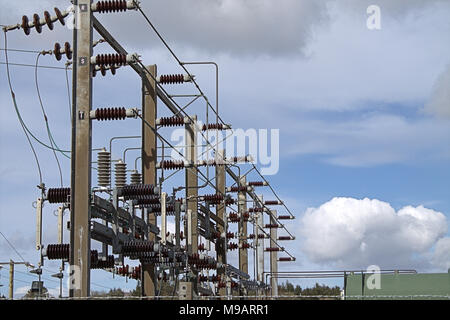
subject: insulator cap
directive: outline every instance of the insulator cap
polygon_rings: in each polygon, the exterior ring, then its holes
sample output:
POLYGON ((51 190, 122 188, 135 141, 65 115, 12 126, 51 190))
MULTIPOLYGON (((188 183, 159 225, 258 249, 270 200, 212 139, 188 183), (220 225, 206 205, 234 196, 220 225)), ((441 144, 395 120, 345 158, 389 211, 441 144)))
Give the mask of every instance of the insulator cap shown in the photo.
POLYGON ((51 18, 51 14, 47 11, 45 11, 44 14, 44 18, 49 29, 52 30, 53 30, 54 27, 53 22, 51 18))
POLYGON ((28 35, 30 34, 29 20, 27 16, 24 15, 22 18, 21 28, 23 29, 25 34, 28 35))
POLYGON ((40 34, 42 31, 42 27, 40 23, 40 18, 38 14, 34 14, 33 17, 33 23, 35 27, 37 32, 40 34))

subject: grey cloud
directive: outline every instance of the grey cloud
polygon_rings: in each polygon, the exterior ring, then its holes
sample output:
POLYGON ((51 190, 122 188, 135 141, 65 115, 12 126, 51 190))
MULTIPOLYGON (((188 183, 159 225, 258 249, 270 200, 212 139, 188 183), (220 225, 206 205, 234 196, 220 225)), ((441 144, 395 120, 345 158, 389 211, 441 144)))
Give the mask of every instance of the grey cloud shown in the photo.
POLYGON ((430 100, 426 105, 424 109, 425 112, 441 117, 450 118, 450 64, 449 64, 444 72, 439 76, 434 85, 432 94, 430 100))

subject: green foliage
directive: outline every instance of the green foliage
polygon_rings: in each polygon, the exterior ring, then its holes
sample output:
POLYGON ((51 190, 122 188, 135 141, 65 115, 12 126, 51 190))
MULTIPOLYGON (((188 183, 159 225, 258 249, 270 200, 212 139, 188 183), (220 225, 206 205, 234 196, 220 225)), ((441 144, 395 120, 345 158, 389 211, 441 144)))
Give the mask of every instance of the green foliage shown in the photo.
POLYGON ((341 291, 340 287, 337 286, 333 287, 329 287, 325 285, 319 285, 317 282, 314 287, 310 288, 301 288, 298 284, 295 288, 293 284, 286 280, 286 282, 281 284, 278 286, 279 290, 279 296, 308 296, 305 298, 298 297, 304 299, 339 299, 341 291), (312 296, 336 296, 336 298, 310 297, 312 296))

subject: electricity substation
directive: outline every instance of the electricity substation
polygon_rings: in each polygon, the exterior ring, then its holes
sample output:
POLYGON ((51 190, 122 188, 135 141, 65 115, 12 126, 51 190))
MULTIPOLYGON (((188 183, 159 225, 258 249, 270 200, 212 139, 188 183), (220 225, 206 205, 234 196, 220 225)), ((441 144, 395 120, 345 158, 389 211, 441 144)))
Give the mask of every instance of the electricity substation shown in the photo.
MULTIPOLYGON (((151 299, 157 297, 162 281, 174 283, 177 298, 190 300, 205 297, 225 298, 232 295, 246 297, 251 293, 261 298, 278 295, 277 277, 271 277, 269 282, 267 275, 278 273, 278 264, 295 261, 295 257, 285 248, 286 241, 296 240, 283 223, 295 217, 256 166, 250 153, 227 157, 226 150, 218 148, 219 133, 229 136, 233 134, 232 124, 223 121, 219 112, 218 85, 218 65, 212 62, 183 62, 178 59, 141 8, 139 1, 107 1, 75 0, 70 8, 65 10, 54 9, 54 16, 46 10, 41 18, 37 13, 31 19, 24 15, 18 24, 4 27, 5 37, 20 31, 32 37, 34 33, 44 33, 67 24, 70 17, 74 17, 73 40, 66 39, 63 44, 56 43, 52 49, 41 53, 52 55, 61 63, 64 57, 72 71, 72 106, 71 149, 68 153, 71 161, 70 185, 62 187, 39 185, 40 195, 36 202, 36 249, 40 254, 39 269, 45 265, 46 260, 61 260, 61 271, 69 271, 70 284, 69 296, 73 298, 90 298, 91 270, 102 269, 119 277, 140 280, 143 296, 151 299), (175 58, 183 72, 179 74, 160 74, 155 61, 143 61, 141 54, 128 52, 99 21, 102 15, 140 15, 175 58), (142 106, 93 106, 93 78, 97 76, 97 81, 107 81, 111 75, 119 76, 122 68, 132 68, 141 82, 142 106), (208 64, 216 69, 216 103, 211 103, 187 68, 188 64, 208 64), (46 203, 58 206, 58 238, 52 243, 43 243, 46 203), (119 151, 124 157, 115 157, 112 151, 113 141, 120 140, 141 141, 138 158, 125 157, 129 148, 119 151), (92 140, 106 121, 113 122, 115 135, 103 142, 104 148, 93 149, 92 140), (166 135, 170 128, 184 129, 184 146, 174 146, 166 135), (139 137, 121 136, 121 126, 130 122, 142 129, 139 137), (174 86, 191 86, 191 94, 179 95, 168 92, 174 86), (99 42, 110 46, 110 54, 96 54, 95 50, 99 42), (232 251, 238 251, 238 265, 232 265, 228 257, 232 251), (174 176, 184 174, 184 184, 174 184, 174 176), (101 250, 92 250, 94 241, 101 243, 101 250), (65 241, 63 234, 65 229, 70 229, 70 238, 65 241), (179 103, 181 98, 190 99, 188 105, 179 103), (175 152, 180 157, 177 161, 170 156, 175 152), (64 221, 64 212, 70 213, 68 221, 64 221), (92 130, 93 122, 98 122, 97 130, 92 130), (197 150, 201 147, 208 151, 203 154, 197 150), (161 117, 163 110, 171 116, 161 117), (211 142, 211 136, 216 136, 215 144, 211 142)), ((53 152, 62 152, 52 143, 53 152)))

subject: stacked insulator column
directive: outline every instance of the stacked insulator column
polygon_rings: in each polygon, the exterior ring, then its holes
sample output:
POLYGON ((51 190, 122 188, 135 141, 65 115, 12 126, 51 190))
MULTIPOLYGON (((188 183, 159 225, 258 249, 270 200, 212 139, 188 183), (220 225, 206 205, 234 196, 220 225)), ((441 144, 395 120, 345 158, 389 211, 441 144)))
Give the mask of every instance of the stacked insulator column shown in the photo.
POLYGON ((228 190, 227 191, 231 193, 242 192, 244 192, 248 191, 248 187, 246 186, 235 186, 228 188, 228 190))
POLYGON ((263 227, 266 228, 279 228, 281 227, 277 224, 267 224, 263 227))
POLYGON ((274 247, 270 247, 272 248, 265 248, 265 251, 268 252, 277 252, 284 251, 284 248, 274 247))
POLYGON ((95 119, 99 121, 116 120, 123 120, 127 118, 127 113, 125 108, 124 107, 120 108, 118 107, 114 107, 116 108, 103 108, 97 109, 94 111, 95 117, 95 119))
MULTIPOLYGON (((70 257, 70 244, 50 244, 45 248, 44 255, 50 260, 68 260, 70 257)), ((90 260, 92 265, 97 265, 98 263, 98 254, 97 250, 91 250, 90 260)))
POLYGON ((162 169, 169 170, 173 170, 182 169, 185 167, 185 163, 182 161, 165 160, 157 164, 157 168, 162 169))
POLYGON ((154 243, 151 241, 128 241, 130 242, 125 242, 122 247, 122 254, 125 256, 139 256, 140 254, 154 252, 154 243))
POLYGON ((277 219, 280 220, 290 220, 295 218, 288 215, 280 215, 282 216, 278 216, 277 219))
POLYGON ((190 82, 191 80, 190 76, 188 75, 178 74, 175 74, 171 75, 162 75, 157 78, 157 81, 161 84, 181 84, 185 82, 190 82))
POLYGON ((213 194, 209 195, 204 195, 200 197, 204 200, 203 201, 209 202, 209 204, 220 204, 225 200, 226 205, 233 204, 235 203, 234 199, 228 198, 224 198, 224 195, 218 194, 213 194))
MULTIPOLYGON (((134 1, 118 0, 111 0, 109 1, 98 1, 97 3, 93 4, 92 3, 91 11, 101 13, 105 13, 124 12, 122 11, 137 9, 136 5, 134 1)), ((135 2, 139 3, 139 0, 135 2)))
POLYGON ((273 200, 275 201, 266 201, 265 200, 264 205, 283 205, 283 203, 277 200, 273 200))
POLYGON ((125 66, 125 65, 137 62, 139 59, 139 55, 135 53, 136 54, 127 54, 129 55, 121 54, 100 54, 92 57, 91 60, 91 65, 106 66, 110 66, 108 67, 114 66, 116 67, 121 66, 125 66))
POLYGON ((215 130, 221 130, 219 131, 225 130, 229 130, 230 128, 230 126, 229 125, 225 125, 220 123, 215 123, 211 124, 207 124, 209 125, 204 124, 202 127, 202 131, 215 130))
POLYGON ((127 166, 125 162, 124 164, 121 159, 119 161, 115 163, 114 169, 115 173, 115 187, 118 188, 125 187, 125 186, 127 182, 127 174, 126 170, 127 166))
MULTIPOLYGON (((255 234, 250 234, 246 237, 249 239, 254 239, 256 238, 255 234)), ((265 234, 258 234, 258 239, 263 239, 267 237, 265 234)))
POLYGON ((248 182, 248 186, 257 187, 267 186, 267 183, 262 181, 256 181, 254 182, 248 182))
POLYGON ((227 249, 231 251, 235 250, 239 248, 239 245, 236 243, 228 243, 227 248, 227 249))
POLYGON ((111 182, 111 156, 110 152, 109 152, 104 149, 102 151, 98 152, 97 157, 97 163, 98 169, 97 173, 98 177, 98 186, 102 187, 106 187, 110 186, 111 182))
POLYGON ((46 249, 46 255, 49 260, 65 259, 69 259, 70 255, 70 245, 68 244, 49 244, 46 249))
POLYGON ((146 199, 150 197, 152 200, 157 193, 157 189, 154 185, 146 184, 141 184, 139 185, 129 185, 122 187, 119 193, 119 196, 123 196, 125 200, 137 200, 146 199))
POLYGON ((160 118, 156 120, 156 124, 162 127, 169 127, 182 126, 188 122, 184 117, 176 116, 172 116, 174 117, 166 117, 160 118))
POLYGON ((277 260, 280 262, 288 262, 295 261, 295 258, 287 257, 282 257, 277 260))
POLYGON ((70 202, 70 199, 69 199, 71 191, 71 188, 49 188, 47 194, 47 200, 51 203, 65 203, 70 202))
POLYGON ((295 237, 287 236, 279 236, 278 239, 280 241, 286 241, 295 240, 295 237))
POLYGON ((142 175, 136 170, 132 172, 130 176, 130 184, 133 185, 138 185, 142 183, 142 175))

